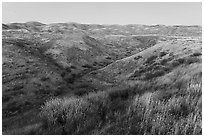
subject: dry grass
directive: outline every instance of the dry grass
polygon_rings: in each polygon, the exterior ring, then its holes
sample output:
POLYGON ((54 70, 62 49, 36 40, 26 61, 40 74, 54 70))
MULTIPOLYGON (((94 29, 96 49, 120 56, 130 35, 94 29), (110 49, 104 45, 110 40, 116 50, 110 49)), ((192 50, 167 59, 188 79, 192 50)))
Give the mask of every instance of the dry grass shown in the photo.
MULTIPOLYGON (((194 79, 184 86, 187 83, 180 78, 172 82, 170 81, 167 89, 161 81, 161 87, 155 84, 160 77, 164 77, 173 69, 181 67, 192 66, 201 62, 201 55, 199 46, 202 46, 201 41, 184 39, 181 41, 174 37, 168 36, 201 36, 201 27, 197 26, 187 27, 183 26, 167 27, 158 25, 154 26, 133 25, 130 30, 129 26, 125 26, 113 25, 109 26, 77 24, 76 23, 66 24, 55 24, 45 25, 33 22, 33 23, 3 25, 4 29, 2 33, 3 37, 3 93, 3 132, 6 134, 201 134, 201 108, 202 104, 201 91, 201 80, 194 79), (140 81, 144 84, 138 84, 136 88, 128 88, 120 89, 122 82, 129 82, 125 79, 134 71, 131 82, 140 81), (39 108, 46 99, 54 96, 57 97, 45 102, 41 109, 40 114, 41 118, 35 117, 38 111, 34 113, 23 116, 29 109, 39 108), (78 82, 83 82, 90 79, 94 79, 92 84, 96 87, 96 90, 88 84, 87 85, 77 86, 78 82), (119 86, 117 88, 95 93, 101 87, 109 88, 109 85, 119 86), (94 76, 85 75, 92 71, 94 76), (71 97, 59 98, 66 95, 71 97), (163 39, 164 35, 168 35, 167 37, 163 39), (141 52, 148 48, 148 51, 141 52), (158 35, 162 34, 162 39, 158 35), (181 49, 185 46, 185 51, 181 49), (191 52, 195 47, 195 51, 191 52), (135 55, 140 52, 137 57, 135 55), (81 80, 82 76, 86 76, 81 80), (170 91, 169 87, 173 87, 170 91)), ((190 70, 186 73, 191 74, 190 70)))
POLYGON ((188 134, 192 135, 197 134, 202 134, 202 116, 201 83, 197 78, 194 78, 189 81, 186 88, 180 89, 176 94, 170 94, 168 98, 163 95, 162 91, 148 92, 140 95, 136 94, 133 99, 128 98, 120 98, 125 95, 127 90, 123 92, 121 91, 117 93, 112 91, 94 93, 90 93, 89 95, 79 98, 52 99, 51 101, 46 102, 42 108, 42 112, 41 114, 44 119, 44 123, 47 127, 49 134, 138 134, 142 135, 147 134, 162 135, 171 134, 180 134, 184 135, 188 134))

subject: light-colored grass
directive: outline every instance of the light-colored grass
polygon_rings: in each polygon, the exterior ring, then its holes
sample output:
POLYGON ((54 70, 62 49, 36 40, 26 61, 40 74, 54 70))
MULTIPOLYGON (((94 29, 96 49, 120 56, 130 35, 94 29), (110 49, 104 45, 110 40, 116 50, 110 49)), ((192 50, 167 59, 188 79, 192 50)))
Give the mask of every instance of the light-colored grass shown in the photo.
MULTIPOLYGON (((83 97, 75 98, 53 99, 45 103, 45 104, 42 108, 41 114, 44 120, 44 124, 48 130, 50 134, 138 134, 142 135, 146 134, 163 135, 168 135, 180 134, 184 135, 189 134, 189 135, 202 134, 202 98, 201 81, 196 77, 189 80, 186 84, 186 88, 183 88, 174 93, 166 95, 168 92, 157 91, 153 92, 146 92, 142 94, 130 94, 131 97, 123 98, 124 94, 122 91, 118 92, 114 91, 103 91, 95 93, 91 93, 83 97)), ((124 90, 125 93, 130 90, 124 90)))

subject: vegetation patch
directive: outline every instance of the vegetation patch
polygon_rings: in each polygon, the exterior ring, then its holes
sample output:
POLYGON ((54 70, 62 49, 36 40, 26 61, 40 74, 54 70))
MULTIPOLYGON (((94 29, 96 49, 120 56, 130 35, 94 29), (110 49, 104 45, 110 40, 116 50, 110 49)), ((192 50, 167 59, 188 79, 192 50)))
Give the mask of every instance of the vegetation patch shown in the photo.
POLYGON ((189 65, 190 64, 200 62, 200 59, 196 57, 189 56, 187 57, 179 58, 174 61, 175 63, 175 61, 181 64, 189 65))
POLYGON ((153 61, 158 57, 155 55, 151 55, 153 56, 148 57, 145 62, 146 64, 150 64, 154 62, 153 61))
POLYGON ((91 92, 94 92, 95 90, 96 89, 89 84, 83 83, 85 84, 81 84, 75 88, 77 89, 74 90, 74 94, 78 96, 81 96, 87 94, 91 92))
POLYGON ((187 57, 185 61, 185 64, 188 65, 193 63, 197 63, 200 62, 200 59, 196 57, 187 57))
POLYGON ((162 57, 168 54, 168 52, 162 51, 159 53, 159 57, 162 57))
POLYGON ((150 72, 145 73, 144 81, 145 80, 149 80, 157 77, 162 76, 166 73, 165 72, 164 70, 156 70, 158 71, 150 72))
MULTIPOLYGON (((199 102, 201 95, 201 85, 196 88, 192 87, 199 84, 194 80, 190 80, 187 84, 185 81, 185 85, 192 85, 187 88, 183 94, 174 94, 170 91, 160 94, 163 92, 144 92, 141 94, 132 94, 134 90, 126 90, 128 89, 118 90, 102 91, 95 93, 91 93, 81 98, 65 98, 61 99, 57 98, 46 102, 42 109, 41 115, 44 122, 44 128, 46 128, 49 134, 120 134, 131 134, 142 135, 147 134, 162 135, 173 134, 177 135, 182 134, 202 134, 201 107, 199 102), (129 98, 130 94, 133 98, 129 98), (169 93, 167 97, 167 93, 169 93)), ((183 89, 178 89, 179 93, 183 89)))
POLYGON ((140 56, 137 56, 133 59, 137 60, 143 57, 139 55, 140 56))
POLYGON ((199 52, 196 52, 190 55, 190 56, 194 57, 195 56, 201 56, 203 54, 199 52))
POLYGON ((2 92, 2 130, 3 134, 53 134, 51 135, 62 134, 69 135, 108 134, 145 135, 149 134, 160 135, 185 135, 187 134, 192 135, 202 134, 202 78, 201 80, 202 72, 199 73, 201 65, 201 60, 202 53, 197 49, 201 49, 202 43, 200 39, 202 27, 196 26, 171 26, 155 25, 151 26, 143 25, 99 25, 89 24, 67 23, 42 24, 36 22, 20 23, 3 24, 2 37, 2 51, 3 65, 2 80, 3 85, 2 92), (186 52, 179 52, 184 48, 186 52), (154 46, 152 50, 147 48, 154 46), (153 52, 143 51, 147 49, 153 52), (199 75, 192 75, 195 73, 199 75))

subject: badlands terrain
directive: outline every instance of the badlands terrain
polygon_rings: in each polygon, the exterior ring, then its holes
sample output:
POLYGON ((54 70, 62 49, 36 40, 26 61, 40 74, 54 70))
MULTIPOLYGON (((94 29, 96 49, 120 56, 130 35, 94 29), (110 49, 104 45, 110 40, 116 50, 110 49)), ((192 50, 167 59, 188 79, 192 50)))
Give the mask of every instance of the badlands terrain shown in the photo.
POLYGON ((184 26, 180 25, 176 26, 154 25, 149 26, 145 25, 103 25, 93 24, 63 23, 45 24, 38 22, 28 22, 26 23, 20 23, 2 24, 2 130, 3 134, 94 134, 98 135, 103 134, 137 134, 141 135, 148 134, 202 134, 202 51, 202 26, 184 26))

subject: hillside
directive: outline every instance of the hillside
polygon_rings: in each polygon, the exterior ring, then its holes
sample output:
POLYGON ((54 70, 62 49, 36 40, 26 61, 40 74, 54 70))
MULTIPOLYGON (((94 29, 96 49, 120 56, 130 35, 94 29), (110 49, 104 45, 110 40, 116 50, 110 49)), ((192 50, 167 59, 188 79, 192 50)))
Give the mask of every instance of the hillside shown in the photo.
POLYGON ((150 26, 144 25, 105 25, 70 23, 63 23, 45 24, 38 22, 28 22, 26 23, 20 23, 2 24, 2 116, 3 134, 201 134, 201 119, 202 91, 201 87, 202 81, 202 26, 174 26, 154 25, 150 26), (147 128, 147 122, 152 123, 149 125, 155 125, 152 120, 158 116, 166 122, 157 121, 160 125, 147 128), (173 123, 163 117, 169 117, 174 120, 173 123), (94 128, 94 123, 99 123, 94 128), (137 121, 135 124, 130 121, 137 121), (189 123, 184 123, 187 119, 189 123), (156 106, 153 110, 152 105, 156 106), (147 117, 153 117, 149 120, 147 117))
MULTIPOLYGON (((167 37, 166 40, 160 41, 154 46, 152 46, 149 48, 143 51, 128 57, 118 60, 111 64, 101 69, 95 71, 93 72, 97 75, 92 75, 98 79, 100 79, 100 77, 105 77, 105 79, 111 83, 130 80, 131 79, 135 81, 138 80, 149 80, 152 78, 148 78, 145 75, 157 73, 157 71, 162 71, 160 75, 164 75, 178 68, 182 70, 187 67, 192 66, 196 66, 201 64, 202 46, 202 42, 200 38, 185 38, 187 37, 179 38, 172 38, 167 37)), ((199 71, 201 71, 201 67, 197 67, 199 71)))

